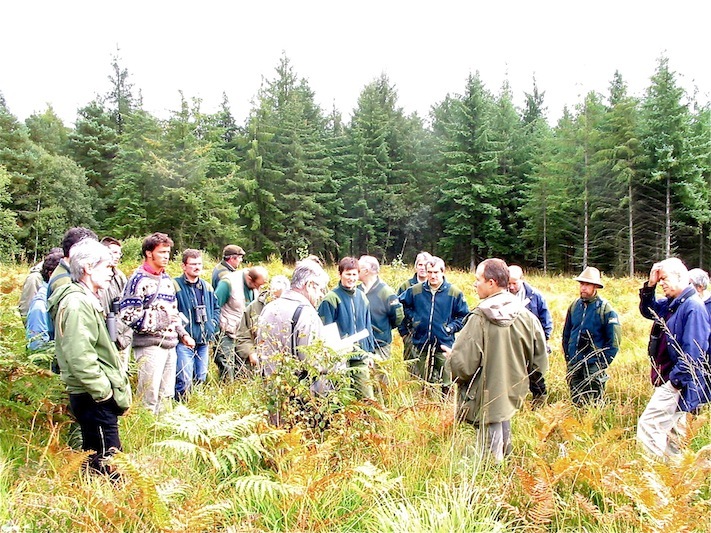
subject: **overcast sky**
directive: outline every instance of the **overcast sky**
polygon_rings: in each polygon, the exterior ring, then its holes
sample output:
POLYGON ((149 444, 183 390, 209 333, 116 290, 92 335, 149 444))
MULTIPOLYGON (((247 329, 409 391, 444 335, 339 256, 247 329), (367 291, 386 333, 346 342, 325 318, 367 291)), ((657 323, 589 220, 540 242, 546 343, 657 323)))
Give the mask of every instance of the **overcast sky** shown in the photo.
POLYGON ((146 109, 162 119, 179 107, 180 93, 203 100, 203 112, 215 112, 225 91, 238 124, 244 122, 263 77, 271 79, 283 51, 300 77, 306 78, 324 110, 335 107, 349 117, 364 86, 384 72, 397 89, 400 107, 426 117, 430 108, 450 93, 462 93, 468 74, 478 71, 487 88, 496 93, 507 78, 519 105, 525 92, 531 92, 534 74, 552 120, 557 120, 564 105, 575 106, 589 90, 597 90, 606 95, 615 70, 619 70, 633 95, 642 95, 662 53, 666 55, 682 86, 690 91, 697 85, 702 103, 710 101, 711 1, 648 1, 456 1, 324 0, 201 1, 123 0, 116 2, 73 0, 57 1, 7 0, 0 10, 0 91, 12 113, 22 120, 50 104, 67 125, 73 124, 77 110, 99 94, 107 93, 111 60, 117 49, 136 91, 140 88, 146 109))

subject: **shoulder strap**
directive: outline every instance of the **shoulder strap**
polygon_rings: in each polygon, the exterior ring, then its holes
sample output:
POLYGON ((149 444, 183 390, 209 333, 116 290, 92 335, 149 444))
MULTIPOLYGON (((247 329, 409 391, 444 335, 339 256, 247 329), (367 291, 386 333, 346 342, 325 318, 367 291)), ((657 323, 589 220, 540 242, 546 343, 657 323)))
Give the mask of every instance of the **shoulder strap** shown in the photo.
POLYGON ((301 314, 306 304, 299 304, 295 310, 291 320, 291 351, 292 355, 297 356, 296 347, 296 326, 299 320, 301 314))
POLYGON ((598 313, 601 323, 603 323, 604 325, 606 315, 609 311, 610 307, 611 307, 608 301, 602 298, 601 299, 600 304, 598 308, 598 313))

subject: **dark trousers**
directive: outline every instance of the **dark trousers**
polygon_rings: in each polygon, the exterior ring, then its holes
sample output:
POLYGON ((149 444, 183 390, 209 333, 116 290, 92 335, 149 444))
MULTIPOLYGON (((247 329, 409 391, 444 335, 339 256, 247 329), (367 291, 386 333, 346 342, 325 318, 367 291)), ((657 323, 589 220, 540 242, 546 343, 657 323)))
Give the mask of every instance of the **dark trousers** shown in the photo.
POLYGON ((602 400, 604 394, 605 384, 609 377, 606 372, 606 368, 602 366, 599 362, 592 360, 588 360, 572 364, 568 363, 567 373, 566 376, 569 386, 573 403, 577 406, 582 406, 588 403, 602 400))
POLYGON ((113 399, 100 403, 93 400, 90 394, 86 393, 70 394, 70 407, 80 426, 83 441, 82 450, 95 452, 89 457, 88 467, 100 473, 105 474, 112 473, 104 462, 117 451, 121 450, 121 445, 119 437, 118 418, 120 410, 113 399))

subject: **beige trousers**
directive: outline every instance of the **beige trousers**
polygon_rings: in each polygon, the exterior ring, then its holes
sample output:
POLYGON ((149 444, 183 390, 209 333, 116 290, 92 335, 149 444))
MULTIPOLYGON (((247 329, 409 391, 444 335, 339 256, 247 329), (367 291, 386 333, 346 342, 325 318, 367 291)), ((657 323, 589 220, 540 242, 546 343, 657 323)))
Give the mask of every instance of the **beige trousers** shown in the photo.
POLYGON ((156 414, 160 413, 162 401, 167 398, 173 398, 175 393, 176 369, 176 362, 177 358, 175 348, 168 349, 156 346, 149 346, 145 347, 133 347, 134 355, 138 366, 137 395, 148 410, 156 414))
POLYGON ((686 434, 686 413, 680 410, 678 406, 681 392, 673 387, 671 383, 667 382, 656 388, 656 389, 643 413, 639 418, 637 430, 637 438, 647 452, 656 456, 664 458, 671 458, 680 454, 683 440, 686 434))

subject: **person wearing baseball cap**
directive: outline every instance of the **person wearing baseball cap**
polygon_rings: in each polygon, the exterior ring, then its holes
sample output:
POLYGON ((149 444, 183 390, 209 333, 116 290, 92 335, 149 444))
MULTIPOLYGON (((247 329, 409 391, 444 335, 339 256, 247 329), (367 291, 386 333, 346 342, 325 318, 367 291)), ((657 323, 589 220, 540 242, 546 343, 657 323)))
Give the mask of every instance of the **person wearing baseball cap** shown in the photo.
POLYGON ((222 261, 215 266, 212 273, 211 282, 214 290, 216 289, 221 279, 230 272, 233 272, 237 270, 242 262, 245 252, 243 248, 237 245, 230 244, 224 247, 222 255, 222 261))
POLYGON ((579 407, 591 402, 602 400, 606 381, 610 378, 605 371, 619 350, 620 334, 621 327, 617 313, 608 302, 598 295, 598 290, 603 288, 600 271, 596 267, 587 266, 575 280, 579 282, 580 297, 573 302, 568 310, 562 336, 562 344, 567 367, 566 378, 570 389, 572 402, 579 407))

